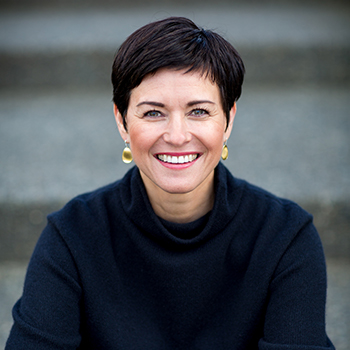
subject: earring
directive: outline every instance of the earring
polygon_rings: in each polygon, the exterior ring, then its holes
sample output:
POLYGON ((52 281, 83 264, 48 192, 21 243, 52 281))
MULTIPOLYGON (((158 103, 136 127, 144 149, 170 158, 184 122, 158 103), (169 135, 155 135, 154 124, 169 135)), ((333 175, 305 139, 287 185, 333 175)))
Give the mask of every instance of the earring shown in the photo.
POLYGON ((224 143, 221 156, 223 160, 226 160, 228 157, 228 148, 226 144, 227 141, 224 142, 226 143, 224 143))
POLYGON ((129 147, 129 143, 125 140, 125 147, 122 153, 122 158, 123 162, 127 164, 131 162, 133 161, 131 160, 133 160, 131 151, 129 147))

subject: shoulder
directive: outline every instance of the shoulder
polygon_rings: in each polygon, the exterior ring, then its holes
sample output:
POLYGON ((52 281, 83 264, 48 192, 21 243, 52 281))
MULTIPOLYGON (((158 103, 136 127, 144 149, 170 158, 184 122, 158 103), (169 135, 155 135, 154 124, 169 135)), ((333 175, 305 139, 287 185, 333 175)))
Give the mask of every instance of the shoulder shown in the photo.
POLYGON ((279 229, 286 226, 292 230, 298 230, 313 221, 312 215, 305 210, 298 204, 291 200, 277 196, 261 188, 246 182, 244 182, 244 193, 242 197, 242 208, 252 214, 253 212, 256 218, 261 218, 264 222, 270 226, 272 225, 279 229))
POLYGON ((134 172, 133 167, 123 178, 117 181, 90 192, 85 193, 77 196, 71 200, 60 210, 49 215, 48 220, 49 225, 53 225, 61 235, 69 237, 75 237, 80 234, 86 237, 90 234, 94 234, 98 232, 108 230, 109 222, 110 218, 118 215, 118 211, 122 210, 120 194, 122 187, 129 182, 134 172))
POLYGON ((234 202, 241 214, 256 219, 266 219, 266 222, 273 219, 284 222, 285 220, 298 223, 312 220, 312 216, 295 202, 291 200, 277 196, 265 189, 233 176, 228 169, 221 164, 218 168, 220 181, 225 183, 225 191, 230 202, 234 202))
POLYGON ((299 239, 306 239, 305 234, 310 236, 311 241, 319 240, 318 234, 313 224, 313 218, 311 214, 306 211, 293 201, 275 195, 266 190, 252 184, 244 180, 235 177, 226 169, 224 168, 228 202, 235 203, 230 206, 235 209, 232 223, 237 230, 255 245, 255 243, 263 247, 270 247, 277 246, 283 250, 297 237, 299 239))
MULTIPOLYGON (((296 270, 301 266, 300 271, 306 271, 308 266, 312 266, 315 272, 318 271, 319 275, 324 276, 324 254, 321 240, 313 222, 313 217, 295 202, 275 195, 244 180, 238 179, 232 176, 229 181, 233 190, 230 195, 234 196, 238 193, 240 197, 238 208, 230 226, 233 237, 233 252, 239 247, 239 255, 245 257, 257 273, 268 280, 274 276, 278 275, 294 266, 296 270)), ((308 270, 306 276, 313 272, 308 270)))
MULTIPOLYGON (((321 240, 313 222, 313 218, 311 214, 306 211, 296 203, 290 200, 276 196, 267 191, 245 182, 241 208, 242 212, 246 212, 246 222, 250 229, 256 234, 253 246, 254 255, 266 270, 277 275, 293 266, 309 265, 322 274, 324 271, 324 254, 321 240)), ((312 273, 310 270, 306 275, 312 273)))

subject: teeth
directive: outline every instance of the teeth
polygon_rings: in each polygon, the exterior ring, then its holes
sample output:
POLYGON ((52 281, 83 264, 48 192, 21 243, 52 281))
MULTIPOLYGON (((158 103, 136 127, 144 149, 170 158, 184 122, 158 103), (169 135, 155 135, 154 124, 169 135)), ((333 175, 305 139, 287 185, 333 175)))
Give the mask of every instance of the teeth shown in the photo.
POLYGON ((160 154, 156 156, 161 160, 164 162, 175 164, 181 163, 179 164, 181 164, 190 162, 194 160, 198 157, 198 154, 193 154, 182 156, 176 157, 178 156, 171 156, 163 154, 160 154))

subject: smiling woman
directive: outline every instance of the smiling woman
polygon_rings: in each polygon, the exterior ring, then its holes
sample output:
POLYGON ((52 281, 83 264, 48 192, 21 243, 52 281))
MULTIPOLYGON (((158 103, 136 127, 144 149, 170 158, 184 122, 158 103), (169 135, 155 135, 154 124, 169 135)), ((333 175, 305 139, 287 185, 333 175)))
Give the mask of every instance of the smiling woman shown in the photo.
POLYGON ((198 28, 193 22, 185 18, 174 17, 146 25, 135 32, 123 43, 116 55, 112 71, 114 113, 120 134, 126 144, 122 159, 128 162, 133 158, 135 165, 121 180, 95 191, 74 198, 64 208, 48 217, 48 223, 39 240, 29 265, 22 298, 13 307, 14 324, 5 349, 185 349, 324 350, 334 348, 325 331, 326 271, 322 246, 310 215, 293 202, 282 199, 233 176, 219 160, 227 158, 227 140, 230 136, 243 81, 244 65, 237 51, 218 34, 198 28))

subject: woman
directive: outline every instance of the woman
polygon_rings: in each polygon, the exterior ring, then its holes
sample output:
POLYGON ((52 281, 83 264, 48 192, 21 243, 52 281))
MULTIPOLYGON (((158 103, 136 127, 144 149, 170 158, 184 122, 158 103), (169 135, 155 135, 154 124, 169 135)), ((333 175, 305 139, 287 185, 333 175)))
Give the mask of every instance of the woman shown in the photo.
POLYGON ((219 161, 228 157, 226 144, 231 132, 244 74, 244 66, 236 50, 218 34, 200 29, 190 20, 183 18, 169 18, 145 26, 133 33, 123 44, 116 55, 112 73, 114 112, 119 131, 126 145, 122 155, 125 162, 133 159, 136 165, 120 181, 74 199, 58 212, 51 215, 34 251, 28 270, 22 298, 13 306, 14 323, 6 349, 286 349, 334 349, 325 332, 326 273, 322 247, 310 215, 293 203, 279 198, 232 176, 219 161))

